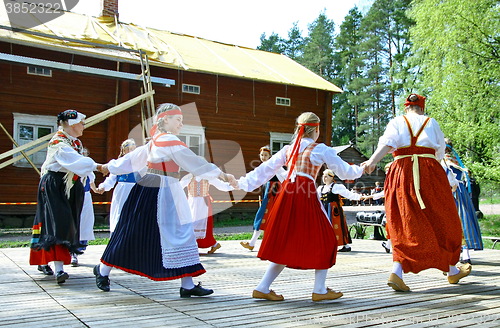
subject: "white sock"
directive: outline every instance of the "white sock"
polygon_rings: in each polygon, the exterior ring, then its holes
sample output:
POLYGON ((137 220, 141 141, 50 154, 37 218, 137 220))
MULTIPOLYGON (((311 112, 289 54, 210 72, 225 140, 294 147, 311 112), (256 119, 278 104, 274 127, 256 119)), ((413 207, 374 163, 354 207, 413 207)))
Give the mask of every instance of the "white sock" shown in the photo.
POLYGON ((456 275, 456 274, 460 273, 460 271, 457 267, 453 266, 450 265, 449 268, 448 276, 456 275))
POLYGON ((261 281, 257 287, 255 288, 256 290, 266 294, 270 292, 269 288, 273 281, 275 280, 285 267, 285 265, 278 264, 271 262, 270 263, 261 281))
POLYGON ((326 284, 326 279, 328 271, 328 269, 325 269, 321 270, 317 269, 316 271, 315 269, 315 279, 314 288, 313 292, 319 294, 325 294, 327 293, 326 284))
POLYGON ((63 267, 63 263, 65 262, 61 261, 55 261, 53 262, 54 264, 54 269, 56 273, 61 272, 59 271, 64 271, 63 267))
POLYGON ((110 273, 112 268, 111 266, 108 266, 102 263, 100 263, 99 266, 99 274, 102 276, 109 276, 110 273))
POLYGON ((249 240, 249 245, 251 246, 255 246, 256 242, 260 236, 261 234, 261 230, 254 230, 253 236, 252 237, 250 241, 249 240))
POLYGON ((470 255, 469 250, 465 245, 462 249, 462 260, 465 261, 470 259, 470 255))
POLYGON ((193 280, 191 276, 186 276, 188 277, 182 277, 181 280, 181 287, 187 289, 191 289, 195 287, 193 280))
POLYGON ((402 266, 400 262, 393 262, 393 266, 392 273, 396 274, 398 277, 402 279, 403 277, 403 271, 402 266))
POLYGON ((390 239, 387 239, 386 243, 386 247, 389 249, 391 249, 392 244, 390 239))

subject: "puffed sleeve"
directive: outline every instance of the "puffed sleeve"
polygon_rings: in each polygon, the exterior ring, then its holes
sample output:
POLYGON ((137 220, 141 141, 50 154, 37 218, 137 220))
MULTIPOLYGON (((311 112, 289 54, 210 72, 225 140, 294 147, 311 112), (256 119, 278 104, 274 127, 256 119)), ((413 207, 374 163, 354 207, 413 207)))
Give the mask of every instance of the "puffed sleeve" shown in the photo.
POLYGON ((113 174, 110 174, 103 182, 99 184, 99 188, 103 188, 105 191, 109 191, 110 190, 115 186, 117 179, 117 175, 113 174))
POLYGON ((63 146, 58 148, 58 149, 54 155, 54 159, 63 167, 69 171, 74 173, 79 176, 87 176, 93 171, 97 169, 97 164, 91 158, 83 156, 76 151, 70 146, 63 146))
POLYGON ((340 158, 337 153, 334 149, 323 144, 318 144, 313 150, 311 156, 311 160, 314 164, 319 165, 324 163, 342 180, 350 179, 348 180, 359 178, 363 173, 363 168, 357 165, 351 165, 340 158))
POLYGON ((286 160, 286 153, 289 146, 286 146, 268 160, 262 163, 255 169, 239 179, 238 180, 238 184, 241 189, 248 192, 254 190, 262 185, 271 179, 280 169, 285 164, 286 160))
POLYGON ((140 171, 147 165, 148 144, 146 144, 137 148, 133 151, 118 159, 109 161, 107 165, 108 169, 111 173, 116 175, 127 174, 140 171))

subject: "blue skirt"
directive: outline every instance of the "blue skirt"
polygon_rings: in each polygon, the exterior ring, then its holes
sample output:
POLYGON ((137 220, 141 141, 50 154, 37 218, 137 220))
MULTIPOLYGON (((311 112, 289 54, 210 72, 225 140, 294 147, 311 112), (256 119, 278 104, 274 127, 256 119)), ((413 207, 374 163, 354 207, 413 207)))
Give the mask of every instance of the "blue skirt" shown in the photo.
POLYGON ((481 250, 483 249, 483 245, 480 228, 477 217, 475 209, 470 195, 468 192, 467 188, 463 183, 459 183, 459 185, 454 193, 454 195, 457 206, 458 211, 462 226, 464 238, 468 249, 481 250))
MULTIPOLYGON (((158 198, 160 181, 161 177, 148 174, 133 187, 122 209, 120 218, 100 261, 109 266, 117 268, 130 273, 140 275, 156 281, 171 280, 189 276, 195 277, 206 272, 201 263, 187 266, 179 266, 175 268, 164 268, 163 263, 160 229, 158 225, 158 198)), ((169 199, 162 199, 162 202, 174 202, 170 196, 169 199)), ((179 220, 173 212, 171 220, 179 220)), ((196 242, 194 246, 197 249, 196 242)))

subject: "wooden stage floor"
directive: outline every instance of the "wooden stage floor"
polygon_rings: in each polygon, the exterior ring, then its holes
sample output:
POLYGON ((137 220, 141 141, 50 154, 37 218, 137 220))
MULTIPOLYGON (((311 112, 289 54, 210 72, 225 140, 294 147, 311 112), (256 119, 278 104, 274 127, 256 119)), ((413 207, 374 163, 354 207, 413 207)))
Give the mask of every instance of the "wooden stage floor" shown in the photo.
POLYGON ((478 327, 500 327, 500 251, 488 249, 471 253, 474 271, 457 285, 450 285, 440 271, 434 269, 415 274, 405 275, 405 282, 413 291, 409 293, 397 293, 386 285, 392 263, 392 256, 385 253, 379 241, 355 239, 352 245, 353 252, 338 254, 337 263, 329 272, 326 285, 345 294, 340 300, 312 303, 311 296, 315 272, 285 269, 272 286, 276 292, 284 295, 286 301, 278 302, 252 299, 251 294, 267 267, 267 263, 255 257, 257 253, 242 248, 237 241, 221 241, 222 248, 217 253, 200 257, 208 273, 194 279, 202 281, 205 287, 214 289, 215 293, 209 297, 184 299, 179 298, 180 281, 158 282, 117 270, 111 272, 111 292, 105 293, 96 288, 92 270, 106 246, 90 246, 80 260, 80 267, 64 267, 71 277, 63 284, 57 285, 53 276, 45 276, 37 271, 37 267, 28 265, 28 248, 0 249, 0 327, 195 327, 407 327, 463 327, 471 325, 478 327))

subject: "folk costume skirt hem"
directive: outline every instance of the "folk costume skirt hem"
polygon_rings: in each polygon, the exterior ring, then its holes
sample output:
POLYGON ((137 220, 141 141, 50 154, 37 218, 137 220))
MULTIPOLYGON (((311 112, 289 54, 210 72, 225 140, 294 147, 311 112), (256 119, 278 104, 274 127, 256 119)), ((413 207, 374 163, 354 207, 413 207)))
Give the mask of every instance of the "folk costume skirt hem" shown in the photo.
POLYGON ((122 209, 121 216, 100 261, 109 266, 117 268, 130 273, 146 277, 154 281, 171 280, 189 276, 193 277, 203 274, 205 270, 199 260, 198 251, 191 223, 181 225, 175 209, 175 203, 170 195, 170 189, 168 185, 162 186, 165 190, 161 191, 163 205, 167 204, 170 209, 161 220, 158 216, 160 186, 159 177, 147 175, 133 187, 122 209), (165 232, 160 231, 160 221, 169 226, 164 226, 165 232), (166 233, 169 245, 165 248, 162 244, 165 240, 166 233))
POLYGON ((417 273, 428 268, 435 268, 447 273, 450 265, 454 265, 459 261, 462 237, 462 228, 453 196, 445 172, 437 160, 430 158, 419 158, 420 182, 420 193, 426 208, 421 210, 415 191, 412 169, 413 162, 410 157, 397 160, 392 164, 387 176, 386 199, 387 231, 390 236, 393 247, 393 260, 401 263, 404 273, 412 272, 417 273))
POLYGON ((285 265, 290 268, 301 269, 328 269, 335 264, 337 249, 337 242, 334 232, 317 194, 314 181, 306 177, 298 176, 294 182, 287 180, 282 184, 282 188, 269 214, 266 230, 258 255, 263 260, 268 260, 275 263, 285 265))

